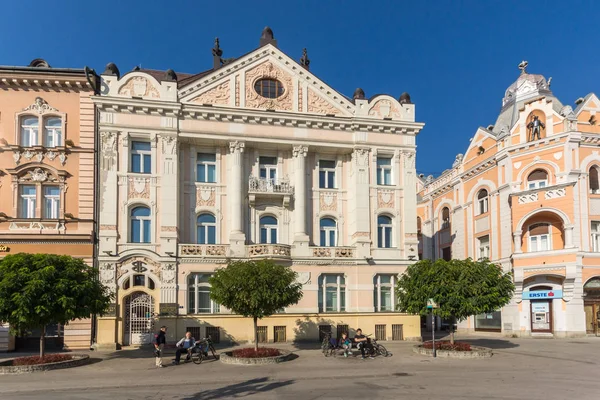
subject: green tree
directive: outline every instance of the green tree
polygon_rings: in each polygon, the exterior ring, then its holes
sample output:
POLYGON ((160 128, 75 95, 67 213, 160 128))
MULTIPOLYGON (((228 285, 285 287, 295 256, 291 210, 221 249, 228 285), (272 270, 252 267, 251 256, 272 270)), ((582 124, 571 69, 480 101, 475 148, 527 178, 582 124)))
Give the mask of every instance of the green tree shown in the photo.
POLYGON ((0 321, 9 322, 12 334, 20 334, 27 330, 41 328, 40 345, 40 358, 45 354, 44 342, 46 326, 52 323, 65 324, 74 319, 88 318, 94 314, 101 314, 107 310, 111 300, 107 290, 98 280, 98 270, 85 264, 81 259, 60 255, 20 253, 4 257, 0 262, 0 321))
MULTIPOLYGON (((461 321, 472 315, 494 312, 509 303, 514 291, 514 285, 511 273, 504 273, 499 265, 491 263, 487 259, 476 261, 470 259, 445 261, 441 258, 433 262, 429 260, 422 260, 408 267, 406 271, 399 279, 397 289, 397 309, 403 312, 422 315, 426 315, 431 312, 427 308, 427 299, 433 299, 439 307, 433 310, 433 314, 438 317, 461 321)), ((450 339, 454 344, 454 331, 452 323, 450 339)))
POLYGON ((258 350, 257 320, 271 315, 283 308, 297 303, 302 297, 302 285, 296 282, 297 273, 288 267, 276 264, 270 260, 261 260, 257 261, 234 261, 229 263, 226 268, 218 269, 209 281, 211 285, 210 296, 212 300, 245 317, 252 317, 254 322, 254 334, 255 350, 258 350))

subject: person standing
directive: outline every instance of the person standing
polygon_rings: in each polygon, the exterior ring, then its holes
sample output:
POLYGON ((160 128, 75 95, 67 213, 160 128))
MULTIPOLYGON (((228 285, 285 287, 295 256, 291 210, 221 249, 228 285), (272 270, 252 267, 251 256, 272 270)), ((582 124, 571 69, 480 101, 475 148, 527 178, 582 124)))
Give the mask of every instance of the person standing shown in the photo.
POLYGON ((162 359, 162 355, 163 349, 166 343, 166 335, 167 327, 162 325, 159 332, 155 335, 153 343, 155 347, 155 363, 157 368, 163 368, 162 359))

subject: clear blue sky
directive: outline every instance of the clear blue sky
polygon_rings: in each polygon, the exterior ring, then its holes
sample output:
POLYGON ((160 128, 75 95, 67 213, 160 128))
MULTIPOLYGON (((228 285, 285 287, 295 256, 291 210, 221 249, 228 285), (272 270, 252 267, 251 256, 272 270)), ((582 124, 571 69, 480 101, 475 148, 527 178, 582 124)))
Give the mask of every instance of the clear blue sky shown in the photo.
POLYGON ((576 99, 590 92, 600 93, 598 74, 600 63, 597 19, 600 14, 600 2, 592 0, 552 1, 353 1, 306 0, 302 1, 132 1, 15 1, 3 0, 0 27, 0 65, 25 65, 38 56, 57 67, 81 67, 88 65, 101 72, 107 62, 115 62, 123 73, 140 63, 143 68, 172 69, 183 72, 198 72, 212 67, 211 48, 215 36, 220 38, 225 57, 234 57, 256 48, 262 28, 266 25, 271 26, 282 50, 298 60, 303 47, 308 48, 312 71, 338 91, 350 96, 356 87, 362 87, 368 97, 379 92, 397 96, 407 90, 416 106, 417 120, 427 123, 418 138, 417 168, 419 172, 437 174, 450 166, 456 154, 464 152, 477 127, 493 124, 499 111, 504 91, 518 76, 517 64, 524 59, 529 61, 528 71, 553 77, 552 89, 563 103, 572 105, 576 99))

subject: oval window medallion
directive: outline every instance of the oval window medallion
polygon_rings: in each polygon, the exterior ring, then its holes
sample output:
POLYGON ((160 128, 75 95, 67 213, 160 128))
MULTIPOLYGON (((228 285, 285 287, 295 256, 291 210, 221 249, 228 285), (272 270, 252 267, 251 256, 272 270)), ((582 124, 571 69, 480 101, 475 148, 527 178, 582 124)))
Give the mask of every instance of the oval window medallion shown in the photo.
POLYGON ((284 86, 279 80, 271 78, 261 78, 256 81, 254 85, 255 91, 261 96, 266 98, 275 99, 283 95, 284 93, 284 86))

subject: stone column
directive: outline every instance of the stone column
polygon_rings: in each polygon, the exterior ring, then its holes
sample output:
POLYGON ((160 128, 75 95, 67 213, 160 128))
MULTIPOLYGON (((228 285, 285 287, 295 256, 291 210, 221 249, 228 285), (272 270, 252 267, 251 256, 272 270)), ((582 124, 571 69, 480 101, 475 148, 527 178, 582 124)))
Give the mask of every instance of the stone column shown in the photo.
POLYGON ((564 248, 571 248, 575 247, 573 243, 573 237, 574 225, 572 224, 570 225, 566 225, 564 226, 565 238, 565 244, 564 248))
POLYGON ((242 179, 243 173, 243 155, 245 142, 235 141, 229 143, 230 149, 230 178, 228 184, 228 200, 230 207, 230 233, 229 238, 231 252, 233 256, 245 257, 245 235, 243 231, 242 211, 243 201, 243 195, 244 187, 242 179))
POLYGON ((303 145, 293 146, 294 176, 294 253, 299 256, 304 255, 308 256, 309 248, 308 249, 309 238, 306 232, 306 159, 308 147, 303 145))

